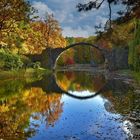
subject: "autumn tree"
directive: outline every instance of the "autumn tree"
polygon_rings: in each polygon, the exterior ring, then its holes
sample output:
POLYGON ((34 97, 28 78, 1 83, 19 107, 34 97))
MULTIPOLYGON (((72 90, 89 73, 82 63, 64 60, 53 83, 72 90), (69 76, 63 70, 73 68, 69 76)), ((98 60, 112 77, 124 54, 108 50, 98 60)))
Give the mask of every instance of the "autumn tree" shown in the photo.
MULTIPOLYGON (((46 17, 43 22, 44 23, 42 33, 46 42, 46 46, 49 47, 54 48, 59 46, 60 47, 58 42, 59 42, 58 38, 62 39, 62 30, 60 26, 58 21, 55 19, 53 15, 46 14, 46 17)), ((64 39, 63 40, 64 42, 64 39)))
POLYGON ((26 38, 23 37, 23 33, 25 33, 26 28, 27 30, 26 24, 29 24, 30 19, 31 21, 31 16, 35 11, 27 1, 23 0, 1 0, 0 3, 0 45, 5 47, 6 49, 8 48, 11 52, 16 51, 14 52, 19 52, 19 51, 22 47, 22 45, 26 38))
POLYGON ((30 22, 30 30, 25 35, 29 34, 28 35, 27 41, 25 43, 27 49, 28 47, 28 51, 29 49, 31 53, 41 53, 42 51, 43 50, 47 48, 57 48, 64 47, 66 46, 66 42, 63 36, 62 37, 62 32, 59 24, 57 20, 51 15, 46 14, 46 18, 43 20, 30 22))
POLYGON ((1 0, 0 3, 0 33, 3 32, 9 32, 13 31, 14 32, 15 27, 15 23, 17 23, 23 20, 24 21, 29 21, 30 19, 30 15, 33 14, 34 10, 33 9, 27 1, 23 0, 1 0))

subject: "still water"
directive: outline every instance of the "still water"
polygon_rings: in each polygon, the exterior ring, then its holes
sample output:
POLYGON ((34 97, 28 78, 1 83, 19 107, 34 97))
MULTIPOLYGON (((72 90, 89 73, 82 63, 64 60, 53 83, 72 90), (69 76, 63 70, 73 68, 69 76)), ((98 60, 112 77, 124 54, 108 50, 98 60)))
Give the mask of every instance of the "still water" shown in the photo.
POLYGON ((138 135, 140 130, 133 119, 130 119, 130 113, 138 111, 139 104, 137 101, 138 95, 134 94, 134 89, 129 85, 118 79, 108 79, 103 73, 81 72, 68 72, 59 72, 54 74, 39 76, 35 76, 34 78, 22 79, 7 79, 0 81, 0 139, 9 140, 19 139, 38 140, 115 140, 138 139, 138 135))

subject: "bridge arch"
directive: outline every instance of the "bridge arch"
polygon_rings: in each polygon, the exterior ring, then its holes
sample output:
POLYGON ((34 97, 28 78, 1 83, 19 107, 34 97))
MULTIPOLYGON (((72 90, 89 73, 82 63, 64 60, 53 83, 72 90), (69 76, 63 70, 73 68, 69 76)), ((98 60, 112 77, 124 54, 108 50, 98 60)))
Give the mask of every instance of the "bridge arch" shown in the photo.
POLYGON ((101 48, 101 47, 94 44, 83 42, 79 42, 81 43, 76 43, 68 46, 65 48, 47 48, 44 50, 43 50, 41 54, 27 55, 26 56, 32 60, 34 62, 39 61, 41 63, 41 67, 48 69, 54 69, 56 65, 56 63, 59 57, 62 53, 68 49, 79 45, 84 46, 90 46, 95 48, 99 50, 104 58, 105 62, 107 62, 105 66, 106 69, 112 70, 123 69, 127 69, 128 67, 128 49, 124 48, 124 47, 120 49, 116 48, 110 49, 110 50, 105 48, 101 48))
POLYGON ((57 62, 61 55, 63 53, 67 50, 71 48, 73 48, 77 46, 87 46, 95 48, 100 51, 104 59, 105 62, 105 56, 103 48, 100 47, 94 44, 89 43, 85 42, 80 42, 78 43, 72 44, 62 49, 61 53, 60 51, 59 53, 54 61, 55 61, 54 64, 53 69, 55 69, 57 64, 57 62))

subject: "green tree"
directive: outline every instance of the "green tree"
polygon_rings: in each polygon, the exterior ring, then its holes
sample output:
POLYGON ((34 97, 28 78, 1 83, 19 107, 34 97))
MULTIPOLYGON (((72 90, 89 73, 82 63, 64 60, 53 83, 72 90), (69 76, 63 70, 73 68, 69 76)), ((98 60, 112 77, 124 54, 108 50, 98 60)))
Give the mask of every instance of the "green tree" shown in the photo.
POLYGON ((136 71, 140 71, 140 20, 135 20, 135 30, 134 39, 130 42, 129 47, 129 64, 132 69, 136 71))
POLYGON ((129 20, 135 16, 136 17, 140 17, 140 13, 139 9, 140 5, 140 1, 138 0, 126 0, 128 1, 122 0, 101 0, 103 1, 97 0, 91 0, 87 3, 83 4, 80 3, 77 5, 78 11, 88 11, 92 9, 98 9, 96 10, 100 9, 101 6, 106 2, 108 4, 109 14, 109 18, 107 22, 106 21, 106 26, 107 28, 108 24, 111 29, 112 17, 112 5, 117 5, 121 4, 126 6, 124 7, 120 7, 119 11, 117 12, 120 16, 121 17, 117 20, 120 21, 125 21, 129 20))

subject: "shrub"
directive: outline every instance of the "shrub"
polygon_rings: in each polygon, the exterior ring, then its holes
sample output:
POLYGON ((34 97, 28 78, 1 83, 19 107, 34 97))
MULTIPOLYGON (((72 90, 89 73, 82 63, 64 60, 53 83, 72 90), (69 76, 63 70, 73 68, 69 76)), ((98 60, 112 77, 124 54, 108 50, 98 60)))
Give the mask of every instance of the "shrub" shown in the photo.
POLYGON ((38 62, 34 62, 33 64, 33 68, 36 69, 40 68, 41 66, 40 62, 36 61, 38 62))
POLYGON ((7 52, 2 49, 0 51, 0 63, 1 65, 2 63, 1 68, 8 70, 11 70, 18 69, 22 68, 23 64, 23 63, 20 58, 21 57, 15 54, 13 54, 8 51, 7 52))

